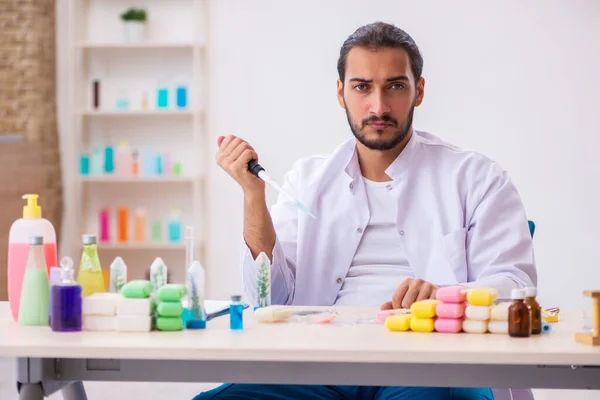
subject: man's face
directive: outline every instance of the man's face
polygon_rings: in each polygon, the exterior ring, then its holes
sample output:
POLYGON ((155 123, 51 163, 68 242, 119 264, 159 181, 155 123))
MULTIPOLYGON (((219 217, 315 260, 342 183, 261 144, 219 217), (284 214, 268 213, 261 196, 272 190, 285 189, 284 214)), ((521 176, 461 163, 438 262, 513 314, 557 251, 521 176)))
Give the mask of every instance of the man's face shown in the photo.
POLYGON ((345 82, 338 81, 338 100, 341 106, 345 109, 350 126, 357 140, 369 149, 378 150, 389 150, 394 148, 406 138, 410 130, 415 106, 419 106, 422 102, 424 86, 423 77, 416 81, 412 73, 408 54, 405 50, 396 48, 388 48, 375 50, 359 47, 355 47, 350 50, 347 56, 345 82))

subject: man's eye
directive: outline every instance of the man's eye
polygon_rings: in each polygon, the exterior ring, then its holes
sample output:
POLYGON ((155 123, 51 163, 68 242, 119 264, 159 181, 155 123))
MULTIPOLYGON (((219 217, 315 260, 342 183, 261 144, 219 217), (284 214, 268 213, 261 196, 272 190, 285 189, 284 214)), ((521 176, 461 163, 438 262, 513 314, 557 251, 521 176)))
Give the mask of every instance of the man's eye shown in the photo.
POLYGON ((396 83, 398 84, 394 84, 390 86, 391 89, 396 90, 403 90, 405 87, 406 86, 400 83, 396 83))
POLYGON ((358 91, 363 91, 367 89, 367 86, 364 84, 359 84, 354 86, 354 89, 358 91))

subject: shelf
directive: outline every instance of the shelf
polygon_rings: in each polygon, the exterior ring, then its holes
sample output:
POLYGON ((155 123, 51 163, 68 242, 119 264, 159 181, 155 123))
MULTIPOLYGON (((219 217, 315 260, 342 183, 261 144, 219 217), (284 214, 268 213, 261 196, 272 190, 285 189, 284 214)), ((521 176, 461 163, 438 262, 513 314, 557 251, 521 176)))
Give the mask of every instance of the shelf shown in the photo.
POLYGON ((96 43, 92 42, 82 42, 77 45, 79 48, 86 49, 103 49, 107 50, 118 49, 151 49, 155 50, 162 49, 191 49, 201 47, 200 44, 180 42, 181 43, 155 42, 150 41, 148 42, 131 43, 123 42, 112 42, 114 43, 107 42, 103 43, 99 42, 96 43))
POLYGON ((167 242, 151 243, 153 242, 145 243, 134 243, 98 243, 97 247, 100 250, 185 250, 185 243, 171 243, 167 242))
POLYGON ((146 183, 156 184, 167 183, 192 183, 198 179, 190 177, 119 177, 93 176, 89 176, 87 177, 81 177, 80 180, 83 183, 117 183, 121 184, 123 183, 127 184, 146 183))
POLYGON ((191 116, 199 112, 191 109, 184 109, 178 110, 149 110, 148 111, 142 110, 97 110, 83 111, 82 115, 90 117, 99 117, 103 116, 107 117, 148 116, 191 116))

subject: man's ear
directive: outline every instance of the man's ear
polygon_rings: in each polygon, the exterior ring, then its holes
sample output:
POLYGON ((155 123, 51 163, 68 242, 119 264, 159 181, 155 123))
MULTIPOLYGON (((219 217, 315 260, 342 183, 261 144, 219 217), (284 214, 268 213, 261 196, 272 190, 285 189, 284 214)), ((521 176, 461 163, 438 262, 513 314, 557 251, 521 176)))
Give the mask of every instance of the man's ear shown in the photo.
POLYGON ((344 109, 345 109, 345 103, 343 97, 343 92, 344 88, 343 83, 342 81, 338 79, 337 82, 337 97, 339 105, 344 109))
POLYGON ((422 103, 424 96, 425 79, 422 77, 418 79, 416 87, 416 91, 415 106, 418 107, 422 103))

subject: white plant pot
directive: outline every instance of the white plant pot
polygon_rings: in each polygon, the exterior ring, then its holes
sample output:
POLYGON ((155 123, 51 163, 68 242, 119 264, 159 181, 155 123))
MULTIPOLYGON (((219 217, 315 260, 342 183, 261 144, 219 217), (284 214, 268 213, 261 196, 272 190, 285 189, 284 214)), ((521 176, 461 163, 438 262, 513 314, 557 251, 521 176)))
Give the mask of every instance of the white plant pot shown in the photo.
POLYGON ((123 28, 124 40, 127 42, 138 42, 142 41, 145 37, 145 31, 146 25, 144 22, 132 21, 123 21, 123 28))

